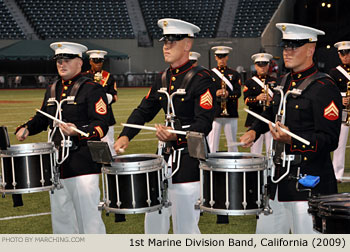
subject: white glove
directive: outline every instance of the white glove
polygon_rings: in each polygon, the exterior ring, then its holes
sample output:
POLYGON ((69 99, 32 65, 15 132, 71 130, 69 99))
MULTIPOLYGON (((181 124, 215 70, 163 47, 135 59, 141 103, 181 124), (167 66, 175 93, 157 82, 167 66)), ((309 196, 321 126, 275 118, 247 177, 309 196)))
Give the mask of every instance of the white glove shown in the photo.
POLYGON ((113 100, 113 96, 112 95, 107 93, 106 96, 107 96, 108 104, 112 104, 111 103, 113 100))

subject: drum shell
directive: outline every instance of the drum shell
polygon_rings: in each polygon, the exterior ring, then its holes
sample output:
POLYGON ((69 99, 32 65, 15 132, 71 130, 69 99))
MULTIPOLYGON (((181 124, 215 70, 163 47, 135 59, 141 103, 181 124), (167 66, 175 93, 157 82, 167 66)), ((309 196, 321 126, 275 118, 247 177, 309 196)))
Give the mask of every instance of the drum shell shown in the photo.
POLYGON ((210 154, 208 159, 200 162, 202 191, 200 208, 204 210, 217 214, 237 215, 256 214, 262 207, 262 195, 264 180, 264 171, 266 168, 266 158, 260 155, 248 153, 214 153, 210 154), (213 195, 213 199, 211 199, 211 192, 213 195), (228 190, 228 196, 226 193, 228 190))
POLYGON ((10 148, 0 151, 2 177, 1 178, 0 192, 9 194, 24 193, 29 193, 39 191, 45 191, 53 189, 54 185, 54 181, 53 168, 55 160, 54 157, 54 147, 53 143, 33 143, 29 144, 13 145, 10 148), (16 184, 13 184, 14 180, 16 184))
POLYGON ((161 208, 161 202, 160 183, 162 176, 162 168, 164 164, 163 158, 159 156, 151 154, 134 154, 117 157, 115 158, 113 163, 109 166, 107 165, 103 166, 102 171, 104 177, 104 181, 106 185, 106 191, 105 210, 112 212, 128 214, 140 213, 154 211, 161 208))
POLYGON ((350 198, 346 199, 348 200, 338 201, 322 202, 319 206, 319 211, 318 215, 322 220, 322 233, 327 234, 350 234, 350 198))
POLYGON ((350 198, 350 193, 344 193, 340 194, 335 194, 325 195, 315 196, 311 198, 307 201, 309 206, 308 211, 312 216, 313 222, 313 229, 319 232, 322 233, 322 219, 319 215, 319 208, 320 204, 327 202, 337 201, 341 201, 346 200, 350 198))

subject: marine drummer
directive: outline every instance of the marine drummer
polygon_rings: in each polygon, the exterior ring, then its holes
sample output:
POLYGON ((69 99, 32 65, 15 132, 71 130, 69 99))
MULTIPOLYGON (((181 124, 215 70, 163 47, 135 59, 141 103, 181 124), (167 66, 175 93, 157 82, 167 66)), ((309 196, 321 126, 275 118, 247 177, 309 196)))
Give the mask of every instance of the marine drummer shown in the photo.
POLYGON ((338 182, 340 182, 344 174, 345 158, 345 154, 348 137, 350 122, 350 41, 341 41, 334 44, 338 51, 338 55, 342 63, 336 67, 330 70, 329 74, 335 81, 342 95, 342 100, 343 104, 342 111, 342 121, 338 147, 333 154, 333 163, 335 175, 338 182))
MULTIPOLYGON (((286 68, 290 69, 290 73, 277 82, 285 93, 295 88, 302 90, 300 94, 289 95, 286 104, 286 110, 279 113, 281 120, 285 119, 285 123, 276 122, 276 128, 256 119, 250 128, 241 138, 241 142, 245 143, 245 147, 249 147, 263 134, 270 130, 273 138, 276 143, 273 159, 276 175, 271 178, 275 183, 268 183, 271 187, 269 203, 274 213, 268 215, 260 214, 256 229, 256 233, 280 233, 287 234, 291 232, 295 234, 314 233, 312 219, 308 211, 308 196, 318 194, 332 194, 337 192, 337 185, 333 169, 330 153, 336 149, 338 143, 341 120, 341 109, 342 105, 341 98, 338 88, 330 77, 318 71, 313 61, 313 57, 316 46, 317 36, 326 34, 324 32, 310 27, 287 23, 279 23, 275 26, 282 31, 283 58, 286 68), (305 144, 283 132, 281 128, 288 129, 295 134, 309 141, 310 145, 305 144), (302 186, 299 179, 308 175, 309 187, 302 186), (290 170, 287 174, 287 165, 290 165, 290 170), (286 177, 279 177, 285 173, 286 177)), ((271 105, 261 115, 271 121, 275 121, 281 98, 280 92, 275 92, 271 105)))
MULTIPOLYGON (((245 82, 243 93, 244 95, 244 101, 251 111, 261 114, 270 104, 272 100, 273 93, 273 89, 276 84, 276 78, 268 75, 268 73, 270 62, 273 56, 267 53, 257 53, 251 56, 251 58, 254 62, 254 66, 256 70, 256 75, 251 78, 245 82)), ((253 146, 251 148, 251 153, 260 154, 262 153, 263 142, 265 141, 265 151, 269 150, 271 141, 271 132, 266 133, 261 135, 258 140, 254 142, 253 146)), ((245 127, 250 127, 255 118, 251 115, 247 114, 246 122, 245 123, 245 127)))
POLYGON ((72 143, 68 157, 59 167, 62 189, 56 190, 50 195, 52 228, 54 234, 97 233, 102 234, 106 233, 105 226, 102 220, 98 207, 100 201, 99 178, 101 171, 101 165, 93 162, 87 143, 88 139, 98 141, 105 136, 108 130, 108 118, 109 118, 106 95, 101 85, 95 83, 90 79, 82 76, 81 69, 83 64, 82 55, 88 48, 84 45, 68 42, 56 42, 49 45, 55 52, 54 58, 60 78, 57 82, 47 87, 41 110, 53 116, 56 116, 57 105, 48 101, 52 99, 59 102, 70 96, 75 96, 74 102, 70 104, 64 102, 61 107, 62 119, 66 124, 57 125, 50 119, 39 112, 27 122, 16 129, 16 136, 19 141, 23 141, 29 136, 37 134, 48 129, 52 130, 56 128, 53 140, 57 149, 61 150, 62 137, 59 130, 67 137, 71 137, 72 143), (71 128, 76 128, 88 134, 88 138, 79 134, 71 128))
MULTIPOLYGON (((200 28, 190 23, 176 19, 162 19, 158 21, 158 26, 163 29, 163 35, 160 41, 164 42, 163 51, 165 62, 170 64, 169 68, 159 75, 146 96, 128 118, 127 123, 139 124, 141 125, 152 120, 162 108, 167 113, 168 100, 166 95, 158 92, 164 86, 169 94, 176 92, 182 84, 188 72, 195 74, 185 87, 186 95, 176 95, 173 100, 176 116, 174 126, 178 130, 201 132, 207 135, 211 129, 215 108, 215 87, 210 72, 202 67, 195 68, 189 60, 190 51, 194 41, 194 34, 199 32, 200 28)), ((166 143, 170 150, 169 154, 163 153, 169 157, 169 165, 174 173, 177 167, 179 170, 168 180, 169 186, 168 193, 171 207, 162 209, 161 213, 156 212, 146 213, 145 222, 145 233, 168 233, 170 225, 169 219, 172 215, 173 227, 173 232, 178 234, 193 233, 200 233, 198 226, 200 211, 194 207, 200 196, 199 167, 199 161, 189 156, 186 137, 170 133, 164 125, 156 125, 157 130, 156 135, 159 140, 166 143)), ((134 136, 138 134, 139 130, 131 128, 124 127, 114 146, 116 151, 127 148, 134 136)))

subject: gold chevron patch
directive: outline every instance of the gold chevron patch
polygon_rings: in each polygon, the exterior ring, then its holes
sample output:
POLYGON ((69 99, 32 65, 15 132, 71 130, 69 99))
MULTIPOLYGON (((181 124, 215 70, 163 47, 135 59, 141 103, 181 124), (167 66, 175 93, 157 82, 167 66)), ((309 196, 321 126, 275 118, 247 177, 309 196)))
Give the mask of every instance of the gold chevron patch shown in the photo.
POLYGON ((339 117, 339 110, 335 104, 334 105, 334 101, 332 101, 324 110, 324 117, 329 120, 337 120, 339 117))
POLYGON ((208 88, 207 91, 203 94, 200 96, 200 106, 203 108, 208 110, 212 108, 213 106, 213 98, 208 88))
POLYGON ((103 101, 102 96, 99 101, 95 104, 95 109, 96 113, 101 114, 99 115, 103 115, 107 114, 107 108, 106 103, 103 101))

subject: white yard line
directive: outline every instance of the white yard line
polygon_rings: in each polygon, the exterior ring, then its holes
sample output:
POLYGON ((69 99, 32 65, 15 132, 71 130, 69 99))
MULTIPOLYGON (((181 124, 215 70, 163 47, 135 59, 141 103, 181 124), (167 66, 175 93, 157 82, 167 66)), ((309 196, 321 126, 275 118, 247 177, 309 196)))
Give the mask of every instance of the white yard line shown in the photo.
POLYGON ((32 217, 47 215, 50 215, 51 213, 52 212, 48 212, 44 213, 32 214, 27 215, 17 216, 13 216, 0 218, 0 221, 8 220, 17 219, 32 217))

